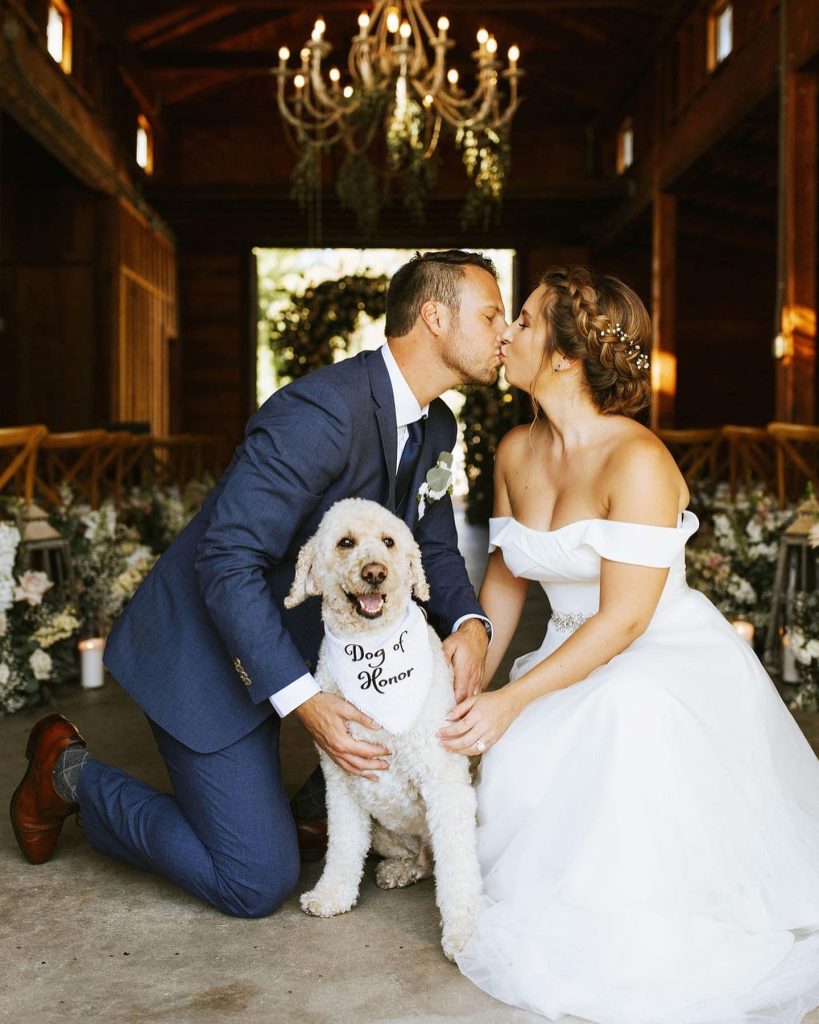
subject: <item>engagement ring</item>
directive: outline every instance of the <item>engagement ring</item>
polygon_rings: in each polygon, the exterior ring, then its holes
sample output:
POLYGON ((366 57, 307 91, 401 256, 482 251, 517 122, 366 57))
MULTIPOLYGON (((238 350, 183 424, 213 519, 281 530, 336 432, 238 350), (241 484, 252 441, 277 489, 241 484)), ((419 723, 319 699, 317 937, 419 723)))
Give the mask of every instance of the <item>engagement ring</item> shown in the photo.
POLYGON ((481 753, 486 749, 486 745, 484 741, 479 739, 475 744, 475 747, 478 752, 481 753))

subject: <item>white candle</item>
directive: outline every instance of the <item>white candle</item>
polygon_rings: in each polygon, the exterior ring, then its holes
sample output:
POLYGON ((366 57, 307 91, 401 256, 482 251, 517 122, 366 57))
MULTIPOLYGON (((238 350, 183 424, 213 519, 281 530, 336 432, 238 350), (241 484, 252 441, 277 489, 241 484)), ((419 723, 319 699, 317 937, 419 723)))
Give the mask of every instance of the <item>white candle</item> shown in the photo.
POLYGON ((103 686, 104 680, 103 653, 105 642, 104 638, 91 638, 79 641, 78 646, 81 662, 81 684, 84 689, 95 689, 103 686))
POLYGON ((787 683, 796 683, 800 682, 800 676, 796 660, 790 645, 789 637, 784 633, 781 638, 782 646, 782 682, 787 683))
POLYGON ((750 645, 753 645, 755 631, 753 624, 745 620, 738 619, 733 621, 732 625, 738 635, 750 645))

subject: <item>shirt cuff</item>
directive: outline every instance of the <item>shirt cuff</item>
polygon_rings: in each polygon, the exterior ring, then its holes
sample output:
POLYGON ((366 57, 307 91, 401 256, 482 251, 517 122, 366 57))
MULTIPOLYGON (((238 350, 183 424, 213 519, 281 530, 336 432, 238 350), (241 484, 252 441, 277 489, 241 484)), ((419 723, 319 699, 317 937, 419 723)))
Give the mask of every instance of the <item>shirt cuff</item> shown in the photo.
POLYGON ((321 692, 313 677, 309 672, 305 674, 270 696, 269 700, 278 715, 283 718, 309 699, 321 692))
POLYGON ((487 632, 489 646, 491 645, 493 637, 493 628, 492 624, 488 618, 472 613, 461 616, 454 622, 451 633, 455 633, 463 622, 472 619, 477 619, 483 623, 487 632))

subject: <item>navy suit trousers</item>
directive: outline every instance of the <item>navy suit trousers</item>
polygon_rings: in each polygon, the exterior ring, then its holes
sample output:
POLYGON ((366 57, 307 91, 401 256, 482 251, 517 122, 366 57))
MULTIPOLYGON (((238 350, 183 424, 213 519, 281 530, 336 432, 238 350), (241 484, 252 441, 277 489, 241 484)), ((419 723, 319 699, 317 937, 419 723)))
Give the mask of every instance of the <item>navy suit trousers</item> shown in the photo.
POLYGON ((279 768, 279 719, 274 714, 246 736, 218 752, 202 754, 189 749, 151 721, 152 728, 172 784, 174 795, 163 793, 120 770, 89 757, 82 770, 77 790, 85 835, 96 850, 136 866, 165 876, 186 890, 230 916, 259 917, 272 913, 295 888, 299 874, 299 854, 295 828, 279 768))

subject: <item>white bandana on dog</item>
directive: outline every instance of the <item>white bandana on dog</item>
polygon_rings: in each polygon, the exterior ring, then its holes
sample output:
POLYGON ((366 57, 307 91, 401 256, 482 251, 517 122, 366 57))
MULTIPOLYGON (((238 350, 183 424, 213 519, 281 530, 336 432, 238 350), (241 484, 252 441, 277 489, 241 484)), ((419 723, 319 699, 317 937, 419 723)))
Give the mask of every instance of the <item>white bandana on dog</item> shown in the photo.
POLYGON ((369 716, 389 732, 399 734, 407 731, 417 718, 431 685, 433 661, 426 620, 418 606, 411 602, 404 620, 387 634, 339 637, 326 628, 324 654, 327 658, 330 672, 345 699, 369 716))

